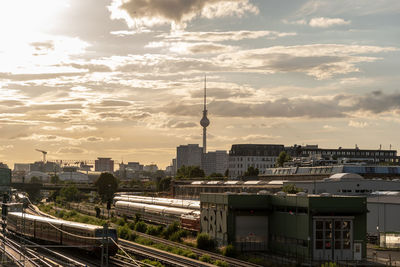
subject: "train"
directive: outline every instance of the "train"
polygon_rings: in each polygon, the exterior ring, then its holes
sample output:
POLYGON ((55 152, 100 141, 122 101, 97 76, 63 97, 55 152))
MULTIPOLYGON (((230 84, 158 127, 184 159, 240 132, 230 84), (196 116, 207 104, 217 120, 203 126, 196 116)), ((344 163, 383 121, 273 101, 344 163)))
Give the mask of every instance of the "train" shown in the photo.
POLYGON ((178 207, 172 207, 142 203, 133 202, 127 201, 122 201, 120 200, 115 202, 115 211, 117 216, 134 217, 137 213, 144 219, 151 222, 162 224, 169 224, 177 221, 180 222, 182 227, 189 230, 195 231, 199 231, 200 227, 200 211, 195 209, 182 208, 178 207))
POLYGON ((171 207, 183 208, 187 209, 200 210, 200 201, 190 200, 177 199, 165 198, 152 197, 148 197, 133 195, 119 194, 114 197, 114 204, 118 201, 122 201, 140 203, 144 203, 148 204, 164 206, 171 207))
POLYGON ((117 231, 113 228, 109 228, 105 236, 103 227, 99 226, 49 218, 35 215, 27 214, 20 212, 9 212, 7 215, 7 230, 20 235, 38 240, 50 242, 54 244, 76 247, 80 249, 97 255, 101 255, 101 250, 102 242, 105 242, 108 247, 108 255, 113 256, 117 253, 118 249, 116 244, 117 240, 117 231))

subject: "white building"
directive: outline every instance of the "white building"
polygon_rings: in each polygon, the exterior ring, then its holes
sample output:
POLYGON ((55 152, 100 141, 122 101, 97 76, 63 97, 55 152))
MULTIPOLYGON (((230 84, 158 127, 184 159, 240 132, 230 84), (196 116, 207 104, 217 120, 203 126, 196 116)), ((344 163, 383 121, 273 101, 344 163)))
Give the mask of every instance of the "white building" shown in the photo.
POLYGON ((114 161, 109 158, 97 158, 99 159, 95 160, 95 171, 98 172, 108 172, 113 173, 114 171, 114 161))
POLYGON ((218 150, 214 152, 209 152, 203 155, 202 168, 207 176, 213 173, 221 173, 223 176, 228 168, 228 156, 227 151, 223 150, 218 150))
POLYGON ((25 183, 29 183, 31 181, 32 177, 35 177, 38 178, 41 182, 45 182, 43 183, 49 182, 50 178, 48 174, 43 172, 37 171, 31 171, 25 175, 24 181, 25 183))
POLYGON ((266 144, 240 144, 236 145, 233 145, 229 153, 229 162, 228 160, 229 176, 234 177, 243 176, 248 169, 251 166, 259 170, 259 174, 264 174, 267 168, 271 168, 275 166, 276 161, 279 155, 284 149, 284 145, 266 144))
POLYGON ((158 166, 155 164, 151 164, 149 165, 145 165, 143 168, 144 171, 154 173, 158 170, 158 166))
POLYGON ((314 193, 318 194, 323 193, 339 194, 348 195, 363 195, 368 194, 374 191, 400 191, 400 180, 398 179, 389 180, 377 179, 365 179, 361 176, 357 174, 351 173, 337 173, 332 175, 328 178, 321 180, 314 181, 310 180, 306 181, 288 181, 283 183, 284 186, 288 184, 293 184, 297 187, 300 188, 309 193, 314 193))
POLYGON ((63 172, 59 174, 59 177, 61 181, 71 181, 81 183, 88 183, 89 181, 88 175, 85 174, 80 172, 63 172))
POLYGON ((28 163, 15 163, 14 166, 14 170, 12 171, 20 171, 29 172, 30 170, 30 164, 28 163))
POLYGON ((202 166, 202 162, 203 150, 198 144, 190 144, 186 145, 180 145, 177 149, 177 156, 176 160, 177 164, 177 169, 181 168, 183 165, 188 166, 197 166, 201 167, 202 166))

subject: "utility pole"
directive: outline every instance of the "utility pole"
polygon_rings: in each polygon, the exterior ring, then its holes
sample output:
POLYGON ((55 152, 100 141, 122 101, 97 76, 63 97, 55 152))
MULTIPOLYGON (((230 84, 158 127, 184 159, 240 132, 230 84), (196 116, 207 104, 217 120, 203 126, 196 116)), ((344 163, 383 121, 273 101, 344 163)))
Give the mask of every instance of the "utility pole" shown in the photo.
POLYGON ((105 224, 103 227, 102 244, 101 261, 101 267, 108 267, 108 261, 109 257, 108 248, 108 224, 105 224))
POLYGON ((7 203, 8 201, 8 195, 6 194, 3 195, 2 214, 2 234, 3 238, 2 247, 2 256, 1 263, 2 265, 7 263, 7 258, 5 254, 6 254, 5 246, 6 238, 6 230, 5 232, 6 226, 6 221, 8 209, 7 203))

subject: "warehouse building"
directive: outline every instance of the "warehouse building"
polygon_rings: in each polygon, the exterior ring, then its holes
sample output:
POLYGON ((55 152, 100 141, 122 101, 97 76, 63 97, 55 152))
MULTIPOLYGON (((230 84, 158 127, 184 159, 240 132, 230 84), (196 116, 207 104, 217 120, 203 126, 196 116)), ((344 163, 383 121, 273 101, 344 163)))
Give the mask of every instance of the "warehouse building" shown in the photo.
POLYGON ((361 176, 357 174, 353 173, 338 173, 322 180, 294 181, 284 181, 283 186, 290 184, 292 184, 306 192, 319 194, 322 193, 327 193, 345 195, 363 195, 368 194, 374 191, 400 191, 400 180, 396 178, 391 180, 388 179, 384 180, 380 178, 374 179, 365 179, 361 176))
POLYGON ((367 206, 365 197, 333 196, 328 194, 322 195, 307 195, 306 193, 286 194, 282 192, 272 195, 265 192, 265 194, 201 194, 201 231, 207 233, 221 245, 233 244, 236 249, 243 251, 266 251, 305 260, 323 261, 362 260, 366 258, 366 220, 367 206))
POLYGON ((387 247, 400 248, 400 192, 393 192, 387 191, 385 192, 375 192, 370 195, 367 200, 368 213, 367 218, 367 233, 371 236, 375 236, 378 240, 381 247, 387 247))

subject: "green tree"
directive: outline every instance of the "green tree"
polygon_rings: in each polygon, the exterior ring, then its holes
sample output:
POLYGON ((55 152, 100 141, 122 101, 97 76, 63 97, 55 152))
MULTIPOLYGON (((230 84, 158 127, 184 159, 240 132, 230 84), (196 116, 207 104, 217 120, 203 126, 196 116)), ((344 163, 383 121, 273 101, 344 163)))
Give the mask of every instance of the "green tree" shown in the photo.
POLYGON ((30 183, 42 183, 42 182, 41 178, 34 176, 32 178, 31 176, 30 183))
POLYGON ((50 182, 50 183, 55 184, 56 184, 60 183, 60 179, 58 175, 53 175, 52 177, 51 175, 50 182))
POLYGON ((115 192, 117 191, 118 187, 118 180, 110 173, 103 172, 98 178, 95 182, 95 186, 97 187, 98 193, 104 203, 105 202, 111 200, 115 192))
POLYGON ((168 191, 170 190, 171 182, 172 178, 170 177, 164 177, 166 178, 162 178, 157 185, 157 190, 160 191, 168 191))
POLYGON ((67 186, 62 188, 60 191, 59 196, 64 200, 69 202, 72 201, 79 201, 81 196, 81 193, 77 188, 75 184, 71 184, 67 186))
POLYGON ((223 178, 224 176, 220 173, 214 173, 216 172, 212 173, 207 177, 210 178, 223 178))
POLYGON ((197 245, 196 243, 197 248, 210 251, 214 251, 216 247, 216 243, 215 242, 208 234, 204 233, 200 233, 197 237, 197 245))
POLYGON ((229 169, 226 169, 226 170, 224 174, 225 177, 228 177, 229 175, 229 169))
POLYGON ((285 162, 289 161, 291 159, 289 154, 288 154, 284 151, 280 152, 280 153, 276 162, 277 167, 283 167, 285 162))
POLYGON ((297 188, 294 184, 288 184, 284 186, 283 185, 282 191, 290 194, 295 194, 302 191, 302 189, 301 188, 297 188))
POLYGON ((248 177, 257 176, 258 176, 259 172, 258 168, 253 168, 255 167, 251 166, 247 168, 249 169, 244 173, 244 176, 248 177))
POLYGON ((187 166, 183 165, 182 167, 177 170, 177 173, 176 178, 204 178, 205 176, 204 170, 203 170, 198 166, 187 166))

